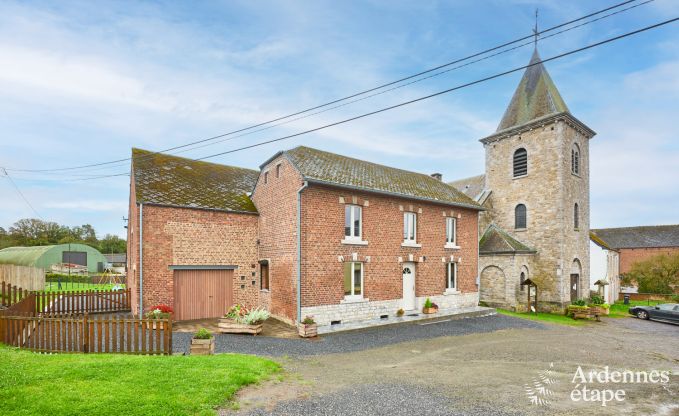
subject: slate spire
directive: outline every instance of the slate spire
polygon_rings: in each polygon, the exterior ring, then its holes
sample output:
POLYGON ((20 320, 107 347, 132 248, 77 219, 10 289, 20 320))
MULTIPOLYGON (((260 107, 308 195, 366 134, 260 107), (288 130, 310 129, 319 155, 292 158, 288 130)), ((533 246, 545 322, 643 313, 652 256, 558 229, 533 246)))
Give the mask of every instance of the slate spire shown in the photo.
MULTIPOLYGON (((552 114, 569 111, 565 103, 543 64, 540 63, 527 68, 497 129, 499 131, 522 125, 539 118, 552 114)), ((536 47, 529 63, 532 64, 542 61, 536 47)))

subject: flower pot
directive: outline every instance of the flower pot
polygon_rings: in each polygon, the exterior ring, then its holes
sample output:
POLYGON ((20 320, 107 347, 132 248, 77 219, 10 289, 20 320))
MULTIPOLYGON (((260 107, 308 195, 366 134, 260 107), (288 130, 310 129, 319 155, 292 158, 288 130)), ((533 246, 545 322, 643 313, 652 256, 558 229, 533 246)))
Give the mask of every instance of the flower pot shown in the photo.
POLYGON ((263 323, 253 325, 245 324, 238 323, 231 319, 225 318, 220 318, 218 324, 219 332, 224 333, 242 333, 256 335, 261 332, 263 327, 263 323))
POLYGON ((317 324, 313 323, 315 324, 300 324, 298 327, 298 333, 300 337, 307 338, 316 337, 317 335, 317 324))
POLYGON ((438 312, 438 308, 432 307, 430 308, 423 308, 423 313, 426 314, 433 314, 438 312))
POLYGON ((209 339, 198 339, 192 338, 191 342, 190 353, 192 355, 213 355, 215 347, 215 338, 213 337, 209 339))

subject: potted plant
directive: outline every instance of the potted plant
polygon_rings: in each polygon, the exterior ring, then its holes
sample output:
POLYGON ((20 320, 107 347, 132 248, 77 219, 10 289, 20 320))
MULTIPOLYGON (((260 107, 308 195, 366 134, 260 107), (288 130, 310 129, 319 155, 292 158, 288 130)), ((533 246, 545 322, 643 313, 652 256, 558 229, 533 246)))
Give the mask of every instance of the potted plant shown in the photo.
POLYGON ((434 303, 428 298, 427 298, 424 305, 423 309, 423 313, 426 314, 432 314, 438 312, 438 307, 439 306, 434 303))
POLYGON ((155 322, 159 320, 164 320, 171 319, 173 311, 168 305, 161 304, 151 307, 149 312, 146 313, 145 317, 153 322, 148 322, 148 329, 164 329, 164 322, 155 322))
POLYGON ((213 355, 214 353, 215 344, 213 335, 205 328, 200 328, 194 335, 191 341, 190 354, 193 355, 213 355))
POLYGON ((263 322, 270 317, 269 312, 261 308, 257 308, 249 310, 244 306, 239 304, 236 304, 230 308, 228 312, 221 319, 220 317, 218 325, 220 333, 244 333, 256 335, 262 331, 263 322))
POLYGON ((306 316, 298 327, 298 332, 300 337, 306 338, 315 337, 317 336, 317 325, 315 321, 312 316, 306 316))
POLYGON ((572 302, 567 308, 567 314, 572 316, 575 319, 581 318, 585 318, 589 317, 590 313, 589 309, 585 300, 583 299, 579 299, 572 302))
POLYGON ((397 317, 403 317, 405 313, 405 312, 403 308, 399 308, 396 313, 397 317))

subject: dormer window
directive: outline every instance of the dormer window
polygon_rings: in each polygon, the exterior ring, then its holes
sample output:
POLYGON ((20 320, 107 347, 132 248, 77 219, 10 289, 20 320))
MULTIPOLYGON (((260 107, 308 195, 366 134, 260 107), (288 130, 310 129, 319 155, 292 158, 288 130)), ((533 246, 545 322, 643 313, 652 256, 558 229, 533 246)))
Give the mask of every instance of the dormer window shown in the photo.
POLYGON ((527 175, 527 152, 525 148, 519 148, 514 152, 513 159, 513 177, 519 177, 527 175))

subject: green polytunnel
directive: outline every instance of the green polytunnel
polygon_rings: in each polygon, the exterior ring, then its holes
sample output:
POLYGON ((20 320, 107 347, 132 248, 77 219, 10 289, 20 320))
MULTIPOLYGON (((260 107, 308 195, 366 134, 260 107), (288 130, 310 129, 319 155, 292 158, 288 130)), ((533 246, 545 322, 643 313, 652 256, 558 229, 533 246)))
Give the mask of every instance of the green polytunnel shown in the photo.
POLYGON ((107 260, 98 250, 87 245, 72 243, 70 244, 64 244, 43 246, 21 247, 11 247, 0 250, 0 264, 12 264, 42 268, 49 272, 53 264, 66 263, 72 263, 87 266, 89 272, 94 273, 102 271, 107 264, 107 260))

